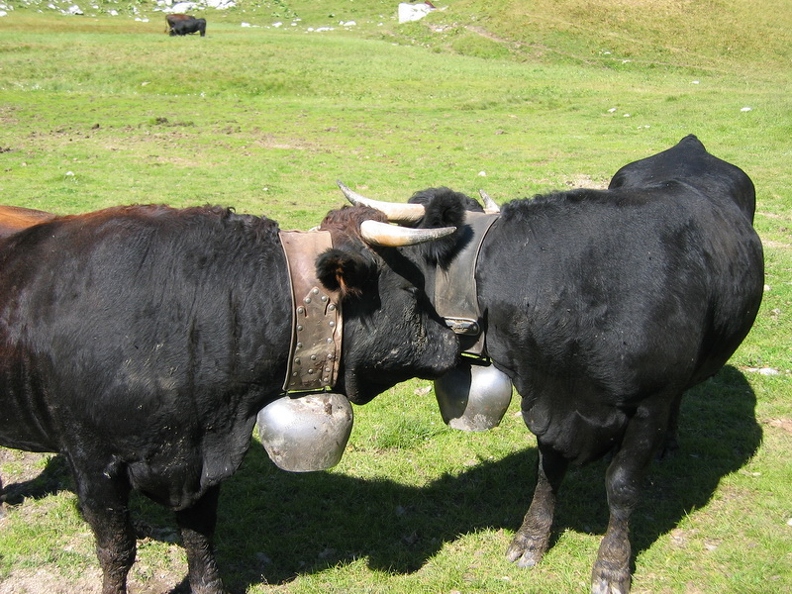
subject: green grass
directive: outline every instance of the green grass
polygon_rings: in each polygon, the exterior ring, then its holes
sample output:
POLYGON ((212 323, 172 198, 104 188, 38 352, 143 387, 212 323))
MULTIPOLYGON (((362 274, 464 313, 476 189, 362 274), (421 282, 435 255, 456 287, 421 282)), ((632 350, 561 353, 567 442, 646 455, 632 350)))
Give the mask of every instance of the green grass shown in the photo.
MULTIPOLYGON (((134 4, 150 22, 107 16, 64 17, 19 6, 0 20, 0 202, 69 213, 126 203, 221 204, 279 219, 283 228, 309 228, 342 202, 335 179, 375 197, 403 200, 417 189, 441 184, 472 194, 481 186, 499 202, 580 183, 605 184, 619 166, 671 146, 688 133, 696 133, 711 152, 742 167, 757 184, 756 226, 765 244, 767 290, 754 330, 721 374, 689 393, 683 408, 680 455, 653 467, 633 527, 636 592, 779 592, 792 589, 792 402, 792 116, 792 16, 780 0, 771 0, 758 15, 748 0, 721 2, 457 0, 418 23, 397 25, 394 3, 369 0, 242 2, 230 12, 206 11, 207 38, 168 38, 162 16, 146 2, 134 4)), ((504 552, 528 505, 534 479, 535 441, 523 426, 516 397, 500 428, 481 434, 456 433, 443 425, 433 396, 414 393, 428 383, 415 381, 393 388, 366 407, 355 407, 355 428, 341 464, 329 472, 301 475, 279 472, 255 443, 240 472, 224 485, 217 542, 222 572, 234 593, 419 592, 584 592, 607 518, 602 462, 571 472, 562 491, 553 547, 540 567, 524 572, 505 561, 504 552)), ((15 496, 0 523, 0 588, 40 572, 69 592, 96 591, 97 564, 88 527, 80 520, 63 463, 4 457, 0 474, 15 496), (25 489, 13 484, 36 478, 25 489)), ((170 592, 187 572, 170 514, 138 496, 133 503, 142 539, 131 579, 133 592, 170 592)))

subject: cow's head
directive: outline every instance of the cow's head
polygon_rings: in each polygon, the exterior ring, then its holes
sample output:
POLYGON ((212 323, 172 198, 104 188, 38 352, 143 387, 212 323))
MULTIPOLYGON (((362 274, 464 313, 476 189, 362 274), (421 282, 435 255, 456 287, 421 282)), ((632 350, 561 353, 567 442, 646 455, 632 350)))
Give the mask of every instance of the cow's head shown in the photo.
POLYGON ((329 289, 340 293, 344 309, 344 329, 341 367, 336 389, 358 404, 364 404, 380 393, 398 383, 412 377, 432 379, 442 375, 455 365, 458 355, 458 341, 435 312, 425 293, 423 272, 403 253, 404 246, 437 241, 454 232, 453 228, 425 230, 407 229, 389 225, 384 214, 368 207, 355 207, 331 211, 319 228, 332 234, 334 248, 321 253, 317 260, 317 278, 329 289))
MULTIPOLYGON (((456 231, 431 242, 404 249, 403 254, 426 280, 427 291, 440 313, 447 316, 447 323, 463 336, 459 345, 468 354, 479 358, 485 351, 484 338, 479 332, 486 329, 486 313, 479 309, 473 271, 482 240, 498 216, 499 208, 483 191, 484 209, 472 198, 446 188, 430 188, 414 194, 407 204, 376 201, 363 197, 339 183, 343 192, 352 203, 376 209, 388 220, 422 231, 450 227, 456 231)), ((512 386, 507 374, 493 366, 476 365, 460 360, 458 367, 435 383, 435 390, 444 420, 451 426, 459 429, 479 431, 497 426, 511 401, 512 386)))
POLYGON ((434 267, 446 268, 465 242, 465 221, 467 212, 474 212, 492 214, 500 211, 497 205, 486 193, 481 192, 484 208, 474 199, 445 187, 431 188, 417 192, 411 197, 408 203, 397 203, 374 200, 363 196, 353 191, 342 183, 337 183, 346 197, 352 204, 369 207, 378 211, 389 221, 416 230, 429 230, 441 228, 454 227, 456 231, 429 243, 424 243, 409 251, 408 255, 422 268, 424 274, 433 274, 434 267), (415 258, 418 253, 421 257, 415 258))

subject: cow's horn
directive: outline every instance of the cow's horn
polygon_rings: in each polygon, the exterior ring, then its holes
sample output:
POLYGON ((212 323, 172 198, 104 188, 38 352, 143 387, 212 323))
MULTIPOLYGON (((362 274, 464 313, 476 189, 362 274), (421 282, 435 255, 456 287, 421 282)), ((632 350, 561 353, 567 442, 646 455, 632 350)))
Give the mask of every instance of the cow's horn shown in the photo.
POLYGON ((423 229, 418 229, 398 226, 371 220, 361 222, 360 228, 362 237, 368 244, 389 247, 400 247, 418 244, 439 239, 455 232, 457 227, 450 227, 423 229))
POLYGON ((484 203, 484 209, 485 213, 490 214, 500 214, 500 209, 496 202, 483 190, 479 190, 479 193, 484 203))
POLYGON ((378 210, 384 213, 391 222, 402 224, 418 223, 425 213, 424 205, 403 203, 394 203, 379 201, 367 198, 355 192, 338 180, 337 184, 348 200, 354 205, 367 206, 378 210))

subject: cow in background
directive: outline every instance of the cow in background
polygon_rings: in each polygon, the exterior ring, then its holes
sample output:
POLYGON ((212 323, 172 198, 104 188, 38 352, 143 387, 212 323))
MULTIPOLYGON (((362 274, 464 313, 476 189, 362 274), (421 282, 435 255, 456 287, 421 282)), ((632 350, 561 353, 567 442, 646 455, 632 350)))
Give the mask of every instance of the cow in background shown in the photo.
POLYGON ((167 26, 165 32, 170 33, 176 23, 190 20, 195 18, 194 16, 181 13, 172 14, 166 15, 167 26))
POLYGON ((180 20, 173 24, 170 30, 170 36, 184 36, 189 34, 200 33, 201 38, 205 36, 206 28, 206 20, 202 18, 192 18, 185 20, 180 20))

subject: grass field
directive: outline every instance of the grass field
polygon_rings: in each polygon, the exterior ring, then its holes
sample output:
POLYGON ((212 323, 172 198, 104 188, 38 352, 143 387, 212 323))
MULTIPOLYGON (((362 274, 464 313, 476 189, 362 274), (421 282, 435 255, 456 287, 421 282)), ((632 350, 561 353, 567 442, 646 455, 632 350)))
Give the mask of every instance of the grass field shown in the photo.
MULTIPOLYGON (((97 3, 82 16, 63 16, 41 4, 15 4, 0 21, 0 202, 70 214, 123 203, 220 204, 277 219, 283 228, 309 228, 342 202, 336 178, 371 196, 405 201, 415 190, 442 184, 473 195, 481 186, 498 201, 579 185, 603 185, 621 165, 669 147, 694 132, 712 153, 745 169, 757 187, 756 225, 765 246, 767 291, 754 330, 720 374, 690 392, 683 405, 680 454, 652 467, 632 529, 636 567, 634 593, 755 593, 792 591, 792 82, 792 17, 782 0, 768 0, 758 12, 748 0, 698 2, 646 0, 451 1, 419 23, 396 24, 396 3, 373 0, 282 0, 244 3, 229 11, 206 11, 207 37, 168 38, 163 17, 150 2, 97 3)), ((326 473, 290 474, 277 470, 255 442, 241 470, 223 486, 217 542, 219 563, 232 593, 559 593, 587 591, 592 561, 607 523, 602 462, 570 472, 561 495, 553 546, 540 566, 527 572, 506 562, 505 551, 527 508, 535 475, 535 442, 523 425, 516 397, 500 428, 477 435, 445 428, 427 382, 413 381, 396 387, 355 412, 355 429, 341 464, 326 473)), ((91 532, 80 518, 62 459, 0 449, 0 471, 8 500, 0 524, 0 594, 100 592, 91 532)), ((171 515, 141 497, 134 498, 140 551, 130 579, 132 593, 171 593, 187 573, 171 515)))

